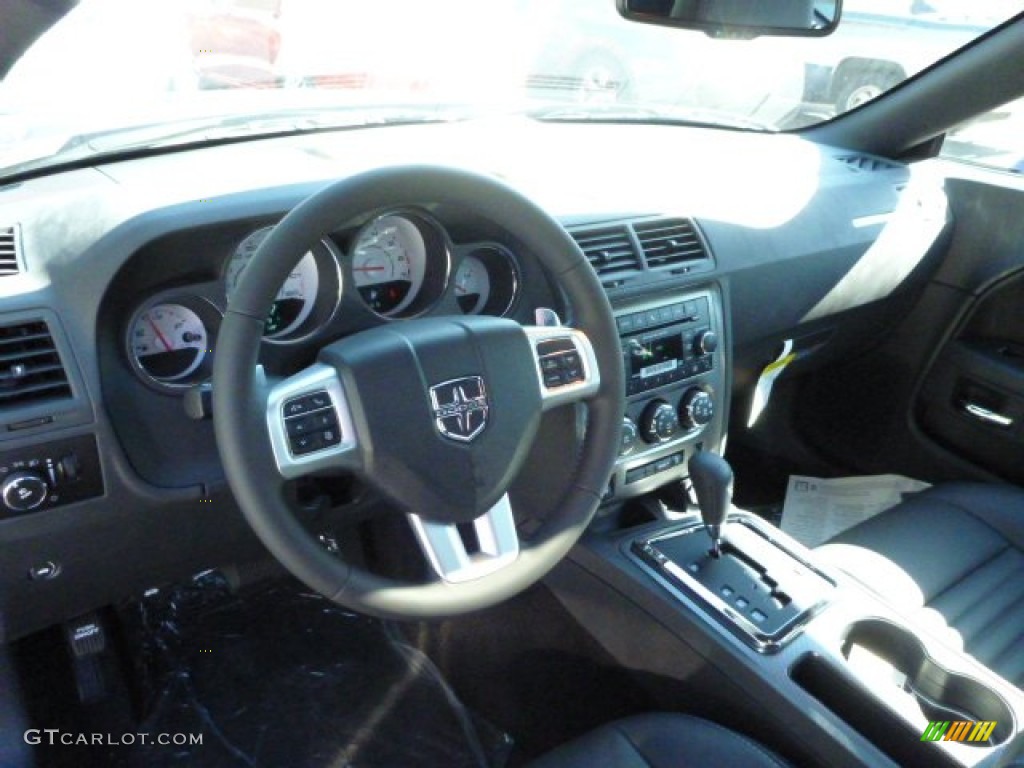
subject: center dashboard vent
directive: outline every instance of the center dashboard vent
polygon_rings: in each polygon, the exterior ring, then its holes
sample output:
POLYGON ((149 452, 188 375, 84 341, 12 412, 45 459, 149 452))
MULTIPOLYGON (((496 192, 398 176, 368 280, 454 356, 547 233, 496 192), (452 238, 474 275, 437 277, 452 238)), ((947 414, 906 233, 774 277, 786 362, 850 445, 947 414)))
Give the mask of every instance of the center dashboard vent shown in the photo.
POLYGON ((5 228, 0 228, 0 277, 15 275, 20 273, 20 266, 18 250, 18 241, 16 227, 7 227, 5 228))
POLYGON ((648 268, 655 269, 685 266, 690 267, 709 258, 707 252, 692 222, 686 219, 667 219, 657 221, 638 223, 634 225, 648 268))
POLYGON ((640 272, 640 262, 631 237, 627 229, 623 226, 575 231, 571 234, 596 272, 605 287, 614 287, 622 284, 640 272))
POLYGON ((0 408, 17 405, 24 405, 73 396, 71 387, 52 335, 46 322, 42 320, 32 320, 11 325, 0 325, 0 408))

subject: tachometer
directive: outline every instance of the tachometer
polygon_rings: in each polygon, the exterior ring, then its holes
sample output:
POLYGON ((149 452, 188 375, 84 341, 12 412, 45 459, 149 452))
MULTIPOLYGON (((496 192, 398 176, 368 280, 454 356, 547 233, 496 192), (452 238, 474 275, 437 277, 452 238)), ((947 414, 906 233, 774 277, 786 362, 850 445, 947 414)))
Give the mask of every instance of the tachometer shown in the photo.
POLYGON ((410 308, 419 296, 427 270, 428 244, 420 227, 407 216, 399 214, 387 214, 372 221, 361 230, 355 240, 352 265, 354 282, 362 298, 373 311, 385 316, 398 315, 410 308))
MULTIPOLYGON (((265 326, 265 337, 272 339, 288 336, 300 328, 313 311, 319 288, 319 275, 316 259, 312 252, 307 252, 286 279, 275 299, 267 318, 265 326)), ((273 228, 266 227, 250 234, 239 244, 228 263, 225 275, 226 292, 229 299, 255 252, 273 228)))
POLYGON ((134 361, 142 371, 156 382, 170 384, 188 384, 201 367, 209 349, 208 333, 204 322, 195 311, 183 305, 174 303, 161 303, 137 313, 131 324, 129 334, 129 347, 134 361))

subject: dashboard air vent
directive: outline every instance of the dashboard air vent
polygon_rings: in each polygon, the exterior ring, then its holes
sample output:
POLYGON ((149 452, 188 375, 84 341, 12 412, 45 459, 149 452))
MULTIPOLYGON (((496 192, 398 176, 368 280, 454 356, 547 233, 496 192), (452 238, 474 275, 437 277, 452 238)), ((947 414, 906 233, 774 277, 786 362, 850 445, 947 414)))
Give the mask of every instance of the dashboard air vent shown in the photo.
POLYGON ((604 285, 613 287, 622 283, 640 269, 639 260, 628 231, 623 227, 608 227, 604 228, 578 231, 571 233, 604 285))
POLYGON ((72 396, 71 387, 53 338, 45 321, 41 320, 32 320, 16 324, 0 326, 0 408, 15 405, 22 405, 72 396))
POLYGON ((652 269, 690 265, 708 259, 702 242, 691 221, 684 219, 669 219, 651 222, 639 223, 634 226, 648 265, 652 269))
POLYGON ((20 272, 18 253, 18 242, 16 229, 12 227, 0 228, 0 277, 14 275, 20 272))
POLYGON ((901 166, 891 161, 875 156, 855 154, 837 156, 836 159, 845 164, 852 170, 859 171, 871 172, 883 170, 891 170, 900 168, 901 166))

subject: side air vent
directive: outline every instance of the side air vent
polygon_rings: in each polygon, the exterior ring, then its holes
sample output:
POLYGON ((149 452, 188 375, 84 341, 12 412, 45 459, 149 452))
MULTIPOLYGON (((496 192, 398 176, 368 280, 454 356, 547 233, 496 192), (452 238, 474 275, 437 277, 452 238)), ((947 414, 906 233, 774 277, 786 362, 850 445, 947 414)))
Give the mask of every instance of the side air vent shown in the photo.
POLYGON ((18 253, 18 242, 16 229, 13 227, 0 228, 0 277, 14 275, 20 272, 18 253))
POLYGON ((836 160, 845 164, 852 170, 868 172, 897 169, 903 167, 889 160, 873 156, 858 154, 836 156, 836 160))
POLYGON ((669 219, 659 221, 639 223, 634 227, 640 242, 648 267, 653 269, 691 265, 704 261, 708 258, 702 242, 697 234, 691 221, 684 219, 669 219))
POLYGON ((623 227, 609 227, 605 228, 573 232, 572 235, 606 287, 614 287, 623 283, 640 270, 639 260, 628 231, 623 227))
POLYGON ((16 405, 25 405, 62 398, 72 397, 72 390, 53 338, 45 320, 31 320, 12 325, 0 326, 0 408, 16 405))

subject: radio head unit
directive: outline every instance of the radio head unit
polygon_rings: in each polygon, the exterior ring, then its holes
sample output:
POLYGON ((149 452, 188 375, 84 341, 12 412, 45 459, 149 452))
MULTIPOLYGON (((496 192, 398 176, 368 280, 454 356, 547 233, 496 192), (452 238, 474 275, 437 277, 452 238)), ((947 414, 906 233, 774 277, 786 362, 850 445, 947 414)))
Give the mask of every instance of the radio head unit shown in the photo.
POLYGON ((713 333, 707 297, 695 299, 619 318, 627 396, 634 395, 711 371, 714 366, 714 352, 717 347, 717 336, 713 333), (626 328, 632 329, 633 333, 622 333, 626 328))

